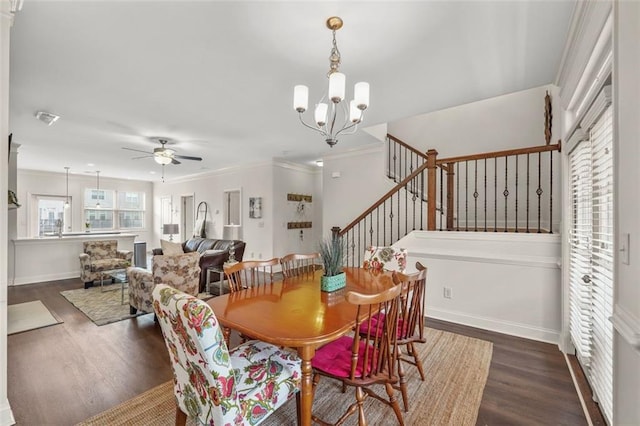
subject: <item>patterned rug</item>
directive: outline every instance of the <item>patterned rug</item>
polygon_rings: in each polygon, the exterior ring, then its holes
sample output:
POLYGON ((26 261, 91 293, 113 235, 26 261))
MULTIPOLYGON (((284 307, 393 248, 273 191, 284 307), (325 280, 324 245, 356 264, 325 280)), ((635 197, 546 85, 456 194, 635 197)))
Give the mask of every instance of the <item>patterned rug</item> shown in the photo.
POLYGON ((125 286, 123 295, 121 295, 121 283, 105 285, 103 292, 99 286, 86 289, 79 289, 62 291, 60 294, 81 311, 92 321, 99 326, 131 318, 141 314, 130 315, 129 311, 128 294, 128 288, 125 286), (121 301, 124 300, 124 305, 121 301))
MULTIPOLYGON (((416 368, 407 365, 406 369, 410 402, 410 411, 404 414, 405 425, 440 425, 471 426, 475 425, 491 362, 493 346, 490 342, 442 331, 426 328, 427 344, 417 345, 423 363, 426 380, 422 383, 416 368)), ((136 425, 172 426, 175 422, 175 405, 172 382, 167 382, 113 408, 84 421, 80 425, 101 426, 136 425)), ((353 388, 349 388, 346 394, 340 394, 340 384, 324 377, 317 388, 313 405, 313 412, 324 420, 335 422, 342 412, 355 400, 353 388)), ((397 425, 397 420, 389 407, 370 397, 365 402, 365 414, 369 425, 397 425)), ((261 424, 268 426, 296 425, 296 405, 294 397, 261 424)), ((352 415, 344 425, 358 425, 357 415, 352 415)), ((189 418, 186 425, 193 426, 196 422, 189 418)))

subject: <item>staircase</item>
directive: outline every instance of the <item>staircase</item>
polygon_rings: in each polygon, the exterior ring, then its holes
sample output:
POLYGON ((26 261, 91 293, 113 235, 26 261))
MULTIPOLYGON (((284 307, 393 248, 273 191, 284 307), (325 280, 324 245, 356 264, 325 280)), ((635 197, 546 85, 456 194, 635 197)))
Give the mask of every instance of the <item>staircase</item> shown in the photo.
POLYGON ((343 238, 347 246, 347 266, 358 266, 362 264, 364 250, 369 246, 389 246, 414 230, 481 232, 553 233, 553 197, 554 157, 561 149, 560 143, 540 146, 438 159, 436 149, 423 153, 388 133, 385 141, 387 159, 386 176, 397 185, 344 228, 334 227, 332 231, 343 238))

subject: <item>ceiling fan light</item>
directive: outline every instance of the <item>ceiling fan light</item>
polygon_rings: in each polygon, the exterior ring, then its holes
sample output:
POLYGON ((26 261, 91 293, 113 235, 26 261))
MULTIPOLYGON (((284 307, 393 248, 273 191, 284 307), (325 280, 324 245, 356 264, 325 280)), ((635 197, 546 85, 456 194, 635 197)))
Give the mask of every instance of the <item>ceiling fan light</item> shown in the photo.
POLYGON ((163 165, 167 165, 171 163, 173 161, 172 160, 171 156, 161 155, 157 154, 154 156, 154 160, 159 164, 163 165))

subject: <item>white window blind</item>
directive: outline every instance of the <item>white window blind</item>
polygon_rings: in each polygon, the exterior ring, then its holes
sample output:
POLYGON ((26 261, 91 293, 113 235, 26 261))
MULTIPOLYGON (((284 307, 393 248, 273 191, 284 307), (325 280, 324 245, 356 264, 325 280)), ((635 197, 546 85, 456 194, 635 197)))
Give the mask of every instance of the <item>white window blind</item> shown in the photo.
POLYGON ((569 155, 569 167, 572 217, 570 233, 569 282, 569 311, 570 333, 579 359, 584 369, 602 413, 610 425, 612 418, 612 373, 613 329, 610 320, 613 308, 613 197, 612 108, 609 103, 600 103, 600 109, 589 122, 589 139, 578 144, 569 155))

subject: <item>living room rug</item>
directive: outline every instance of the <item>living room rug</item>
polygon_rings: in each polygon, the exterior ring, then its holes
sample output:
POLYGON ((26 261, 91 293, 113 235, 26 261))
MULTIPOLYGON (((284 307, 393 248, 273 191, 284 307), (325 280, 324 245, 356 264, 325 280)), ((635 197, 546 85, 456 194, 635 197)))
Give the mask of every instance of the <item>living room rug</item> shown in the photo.
POLYGON ((62 323, 63 321, 56 317, 39 299, 35 301, 27 302, 17 304, 9 305, 7 315, 7 325, 8 335, 62 323))
MULTIPOLYGON (((405 425, 475 425, 491 361, 493 345, 489 342, 448 332, 426 328, 427 343, 417 345, 423 364, 426 380, 422 382, 416 367, 406 365, 410 411, 404 414, 405 425)), ((175 405, 173 393, 173 383, 169 381, 117 406, 84 421, 80 425, 100 426, 105 425, 173 425, 175 421, 175 405)), ((325 421, 334 422, 355 399, 352 387, 345 396, 340 393, 341 384, 323 377, 314 396, 313 412, 325 421)), ((365 405, 366 417, 370 425, 389 425, 398 424, 392 409, 372 398, 367 398, 365 405)), ((265 420, 261 425, 276 426, 296 424, 296 406, 294 398, 265 420)), ((357 415, 352 415, 344 425, 357 425, 357 415)), ((195 421, 189 418, 186 425, 195 425, 195 421)), ((398 391, 396 395, 402 407, 402 398, 398 391)), ((381 387, 382 395, 386 395, 381 387)))
POLYGON ((121 303, 121 283, 110 284, 105 286, 105 291, 101 291, 99 286, 82 289, 67 290, 59 293, 64 297, 97 325, 100 326, 145 314, 146 313, 140 313, 133 315, 129 314, 128 292, 128 288, 124 288, 124 304, 121 303))

